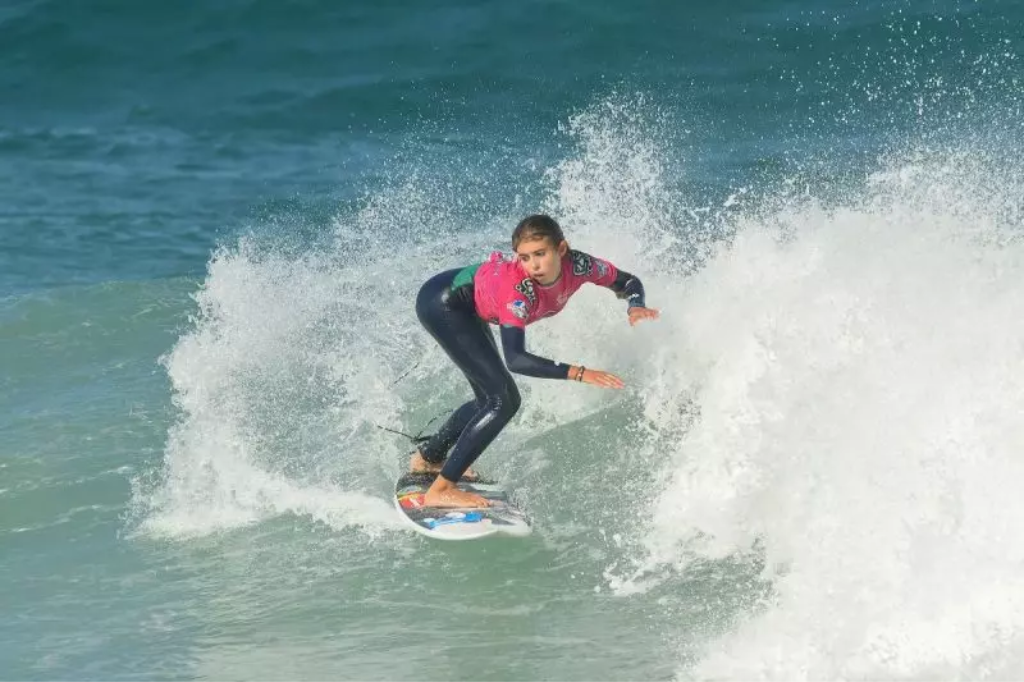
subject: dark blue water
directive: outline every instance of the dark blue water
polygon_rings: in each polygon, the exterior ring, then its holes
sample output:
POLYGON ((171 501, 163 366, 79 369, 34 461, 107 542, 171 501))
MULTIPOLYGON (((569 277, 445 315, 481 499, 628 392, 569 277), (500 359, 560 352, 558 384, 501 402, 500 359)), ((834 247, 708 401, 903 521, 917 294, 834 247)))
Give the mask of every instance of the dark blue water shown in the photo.
POLYGON ((747 179, 759 170, 833 149, 830 164, 870 154, 911 132, 968 128, 1001 122, 1016 109, 1016 36, 1002 28, 1013 5, 923 2, 849 5, 734 3, 706 9, 660 3, 525 3, 340 6, 334 3, 223 2, 215 12, 199 2, 162 9, 126 2, 64 4, 29 1, 7 8, 2 25, 0 140, 5 185, 2 200, 4 233, 14 235, 2 266, 4 288, 20 291, 59 284, 200 273, 212 246, 244 225, 323 204, 327 213, 401 166, 430 164, 434 174, 464 185, 475 181, 467 167, 507 183, 492 199, 500 205, 523 183, 522 165, 532 158, 547 163, 558 158, 554 129, 570 115, 616 93, 642 93, 671 119, 667 157, 685 156, 691 182, 713 188, 747 179))

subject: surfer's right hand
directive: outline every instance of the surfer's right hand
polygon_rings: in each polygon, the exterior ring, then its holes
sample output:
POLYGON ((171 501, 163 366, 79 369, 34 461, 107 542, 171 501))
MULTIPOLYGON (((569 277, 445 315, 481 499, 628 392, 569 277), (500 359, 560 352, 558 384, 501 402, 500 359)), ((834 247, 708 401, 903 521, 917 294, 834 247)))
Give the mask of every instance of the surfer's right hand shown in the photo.
POLYGON ((599 370, 585 369, 580 380, 585 383, 605 388, 612 388, 619 389, 624 388, 624 383, 620 378, 613 374, 599 370))

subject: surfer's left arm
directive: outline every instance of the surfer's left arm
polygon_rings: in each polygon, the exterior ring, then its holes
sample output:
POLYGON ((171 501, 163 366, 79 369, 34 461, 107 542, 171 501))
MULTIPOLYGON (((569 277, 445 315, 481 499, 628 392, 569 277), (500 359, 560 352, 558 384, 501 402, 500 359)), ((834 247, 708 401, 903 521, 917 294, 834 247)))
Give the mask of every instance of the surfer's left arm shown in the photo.
POLYGON ((529 353, 525 348, 525 326, 501 325, 500 334, 506 365, 511 372, 539 378, 567 379, 570 368, 568 364, 558 362, 529 353))
POLYGON ((624 383, 620 378, 608 372, 560 363, 528 353, 525 349, 525 327, 510 325, 501 325, 501 338, 507 366, 509 370, 515 373, 542 378, 563 379, 571 379, 606 388, 624 388, 624 383))
POLYGON ((647 308, 645 301, 645 293, 643 285, 639 278, 623 270, 617 270, 614 281, 607 285, 620 299, 626 299, 628 303, 627 313, 629 317, 629 322, 631 326, 644 319, 657 319, 660 313, 657 309, 647 308))

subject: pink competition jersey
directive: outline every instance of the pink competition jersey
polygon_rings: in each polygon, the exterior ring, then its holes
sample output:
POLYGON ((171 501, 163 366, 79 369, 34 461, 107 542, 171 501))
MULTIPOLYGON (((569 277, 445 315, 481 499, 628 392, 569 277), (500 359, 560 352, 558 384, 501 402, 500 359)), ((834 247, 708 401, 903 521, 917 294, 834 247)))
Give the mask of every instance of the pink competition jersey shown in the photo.
POLYGON ((479 316, 492 323, 523 328, 541 319, 555 314, 562 310, 569 299, 584 283, 589 282, 603 286, 610 286, 616 279, 617 269, 609 262, 578 251, 569 250, 562 259, 561 275, 558 281, 549 286, 541 286, 528 276, 518 260, 498 252, 492 253, 490 259, 479 266, 473 278, 476 309, 479 316))

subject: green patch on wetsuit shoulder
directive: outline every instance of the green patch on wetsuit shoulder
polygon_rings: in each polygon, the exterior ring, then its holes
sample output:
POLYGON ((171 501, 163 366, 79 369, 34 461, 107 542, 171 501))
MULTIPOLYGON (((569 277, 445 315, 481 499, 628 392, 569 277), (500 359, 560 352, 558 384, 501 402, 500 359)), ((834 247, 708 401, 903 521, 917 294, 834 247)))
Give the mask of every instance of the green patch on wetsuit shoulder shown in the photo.
POLYGON ((451 288, 456 289, 473 283, 474 277, 477 271, 483 264, 483 261, 466 267, 459 271, 455 276, 452 283, 451 288))

